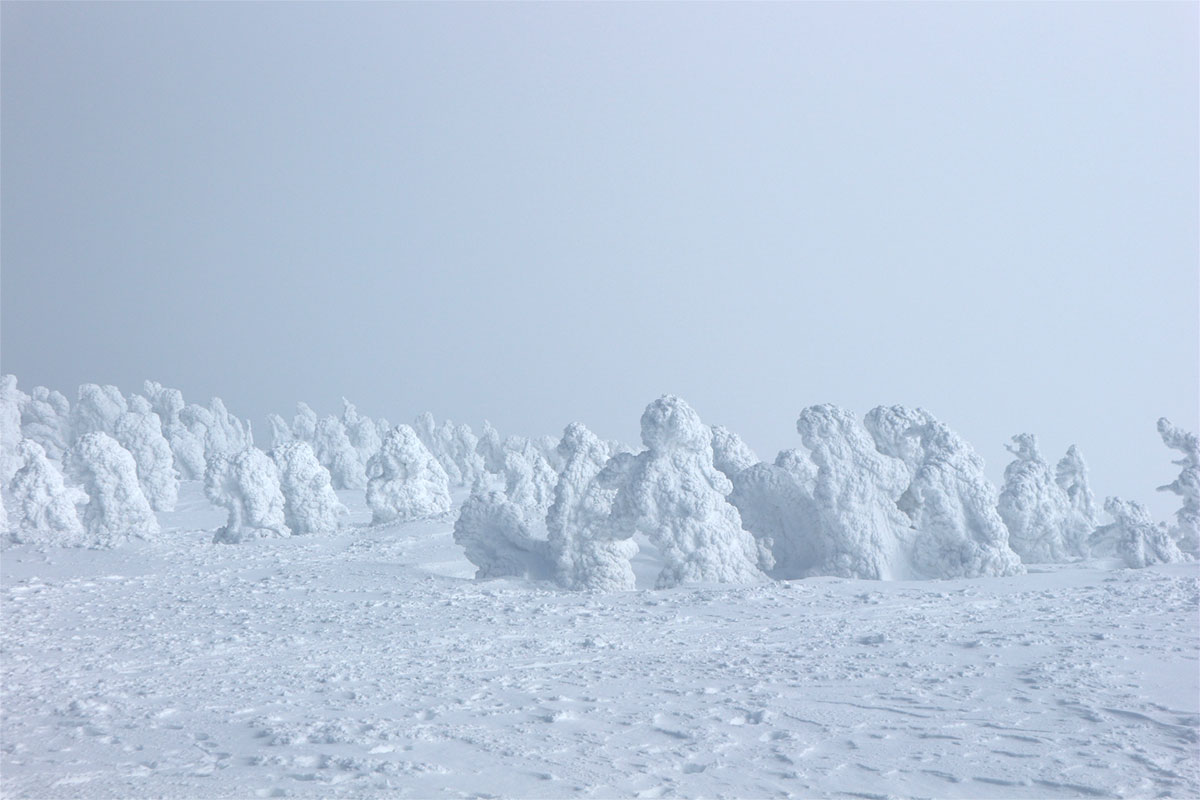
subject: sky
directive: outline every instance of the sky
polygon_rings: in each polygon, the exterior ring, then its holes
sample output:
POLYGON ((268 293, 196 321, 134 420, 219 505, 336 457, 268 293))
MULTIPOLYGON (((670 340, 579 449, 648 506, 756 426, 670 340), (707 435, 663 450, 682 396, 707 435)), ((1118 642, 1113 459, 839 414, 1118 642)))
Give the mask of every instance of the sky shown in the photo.
POLYGON ((527 3, 4 3, 0 7, 0 363, 26 390, 41 383, 73 395, 79 382, 115 383, 129 394, 151 377, 201 402, 216 394, 266 436, 265 413, 291 414, 298 399, 331 414, 346 395, 365 413, 402 423, 422 411, 475 424, 486 417, 504 433, 548 433, 582 420, 604 437, 636 442, 641 409, 664 392, 682 395, 706 420, 738 431, 763 458, 799 443, 794 421, 803 407, 829 401, 859 412, 892 403, 924 406, 972 442, 1000 481, 1011 434, 1034 431, 1052 461, 1076 442, 1090 464, 1094 491, 1142 500, 1162 519, 1178 502, 1153 490, 1177 473, 1154 428, 1162 414, 1193 431, 1200 427, 1200 87, 1197 3, 993 3, 549 4, 527 3))

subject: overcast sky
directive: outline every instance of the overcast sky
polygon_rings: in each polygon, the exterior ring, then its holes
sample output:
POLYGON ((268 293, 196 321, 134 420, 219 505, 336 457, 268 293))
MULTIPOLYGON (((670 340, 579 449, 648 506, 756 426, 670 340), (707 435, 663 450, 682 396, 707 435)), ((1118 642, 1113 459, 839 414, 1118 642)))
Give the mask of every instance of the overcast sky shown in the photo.
POLYGON ((707 420, 739 431, 763 458, 799 443, 794 421, 803 406, 830 401, 863 413, 878 403, 923 405, 972 441, 1000 479, 1011 433, 1034 431, 1053 460, 1076 441, 1091 465, 1094 489, 1151 502, 1160 519, 1178 504, 1152 491, 1176 473, 1153 427, 1160 414, 1196 430, 1200 364, 1197 18, 1196 3, 589 4, 11 3, 2 4, 2 366, 28 388, 114 382, 131 393, 148 377, 179 387, 192 402, 217 394, 265 436, 264 413, 291 413, 298 398, 330 413, 345 394, 366 413, 406 422, 422 410, 475 424, 486 416, 503 432, 548 433, 581 419, 603 436, 635 441, 642 407, 665 392, 682 394, 707 420))

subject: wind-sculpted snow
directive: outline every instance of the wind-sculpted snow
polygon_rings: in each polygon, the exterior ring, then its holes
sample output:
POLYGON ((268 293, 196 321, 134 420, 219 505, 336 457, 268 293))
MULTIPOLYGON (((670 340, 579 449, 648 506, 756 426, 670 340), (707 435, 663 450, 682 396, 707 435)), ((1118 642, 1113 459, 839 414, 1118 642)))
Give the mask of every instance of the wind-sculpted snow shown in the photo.
POLYGON ((1165 445, 1183 454, 1183 458, 1172 462, 1183 468, 1174 482, 1157 488, 1182 497, 1182 506, 1176 514, 1172 535, 1182 550, 1193 557, 1200 557, 1200 437, 1175 426, 1165 418, 1160 418, 1157 424, 1160 435, 1165 445))
POLYGON ((78 387, 77 399, 71 410, 71 421, 72 443, 88 433, 99 432, 111 435, 118 417, 127 410, 127 402, 118 387, 110 385, 83 384, 78 387))
POLYGON ((448 477, 438 461, 428 450, 410 426, 399 425, 389 431, 380 448, 367 467, 369 477, 366 496, 374 523, 417 520, 448 512, 451 506, 448 477))
POLYGON ((229 516, 226 525, 217 530, 213 538, 214 543, 236 544, 249 539, 290 536, 290 531, 286 523, 284 498, 281 491, 278 469, 270 457, 257 448, 249 447, 235 454, 214 456, 209 462, 205 478, 205 493, 210 502, 227 509, 229 516))
POLYGON ((129 402, 129 409, 118 418, 114 426, 114 438, 133 456, 137 469, 139 483, 147 499, 155 511, 170 511, 174 509, 177 499, 180 479, 174 465, 174 459, 170 444, 162 433, 160 419, 151 409, 151 405, 144 397, 134 395, 129 402))
POLYGON ((554 571, 546 540, 536 537, 526 519, 525 510, 509 500, 502 492, 474 493, 464 502, 454 526, 453 541, 463 548, 466 559, 476 566, 475 579, 510 577, 532 579, 547 579, 553 577, 554 571))
POLYGON ((17 388, 17 378, 12 375, 2 375, 0 379, 0 486, 6 485, 23 462, 17 446, 22 438, 21 424, 22 408, 28 397, 17 388))
POLYGON ((313 450, 319 462, 329 470, 334 488, 341 489, 364 489, 367 485, 367 476, 364 464, 360 461, 358 452, 352 444, 340 419, 331 415, 318 420, 311 442, 313 450))
POLYGON ((549 552, 557 581, 566 588, 601 592, 631 590, 635 587, 635 577, 630 561, 639 549, 631 538, 613 538, 614 530, 608 523, 613 501, 634 460, 630 455, 609 459, 609 448, 581 423, 573 423, 566 428, 556 449, 563 465, 555 490, 555 498, 547 513, 546 522, 549 552))
POLYGON ((21 409, 20 435, 42 445, 47 457, 57 460, 61 459, 70 444, 70 403, 62 393, 39 386, 34 388, 21 409))
POLYGON ((1097 528, 1091 537, 1091 550, 1094 555, 1120 557, 1129 568, 1143 568, 1154 564, 1175 563, 1190 560, 1178 547, 1164 526, 1154 524, 1148 510, 1141 504, 1135 501, 1126 501, 1118 497, 1108 497, 1103 508, 1113 519, 1113 523, 1097 528))
POLYGON ((732 481, 737 473, 759 462, 757 455, 745 443, 737 434, 720 425, 711 426, 712 434, 712 445, 714 456, 714 466, 724 474, 732 481))
POLYGON ((663 588, 693 582, 752 583, 763 578, 757 566, 761 554, 753 536, 743 529, 737 509, 725 499, 733 488, 727 478, 713 466, 712 433, 693 409, 679 397, 667 395, 649 404, 641 418, 642 440, 647 449, 634 457, 617 490, 610 519, 615 538, 630 538, 642 532, 660 549, 665 563, 656 581, 663 588))
POLYGON ((1009 531, 1009 544, 1025 563, 1058 563, 1089 555, 1088 539, 1093 521, 1084 519, 1076 510, 1074 503, 1058 482, 1056 474, 1040 454, 1035 436, 1027 433, 1013 436, 1013 444, 1006 446, 1017 458, 1005 468, 1005 484, 999 496, 998 510, 1009 531))
POLYGON ((867 431, 850 412, 832 405, 820 405, 804 409, 797 422, 797 429, 817 471, 812 493, 820 540, 813 549, 817 559, 806 574, 886 580, 916 577, 908 556, 913 536, 911 521, 895 503, 908 487, 909 473, 904 461, 879 452, 867 431))
POLYGON ((21 542, 36 542, 67 546, 85 544, 84 530, 75 507, 87 502, 87 495, 78 488, 65 486, 60 471, 47 458, 42 446, 27 438, 19 443, 18 452, 23 464, 13 477, 9 489, 13 504, 13 512, 8 523, 14 539, 21 542))
POLYGON ((146 538, 159 534, 159 525, 152 509, 140 487, 134 457, 107 433, 91 432, 79 437, 65 457, 66 475, 82 487, 88 498, 81 517, 87 532, 88 544, 100 547, 111 546, 131 536, 146 538))
POLYGON ((926 411, 899 406, 881 407, 870 410, 864 423, 880 452, 898 458, 909 471, 909 484, 896 503, 911 521, 909 561, 916 576, 927 578, 977 577, 984 575, 1009 575, 1023 572, 1019 557, 1008 547, 1009 532, 997 511, 997 491, 984 474, 984 462, 964 440, 926 411))
POLYGON ((284 500, 285 522, 293 534, 329 533, 338 530, 348 512, 337 496, 331 485, 330 473, 317 460, 309 443, 301 441, 293 441, 281 444, 273 450, 272 456, 280 475, 280 487, 284 500))

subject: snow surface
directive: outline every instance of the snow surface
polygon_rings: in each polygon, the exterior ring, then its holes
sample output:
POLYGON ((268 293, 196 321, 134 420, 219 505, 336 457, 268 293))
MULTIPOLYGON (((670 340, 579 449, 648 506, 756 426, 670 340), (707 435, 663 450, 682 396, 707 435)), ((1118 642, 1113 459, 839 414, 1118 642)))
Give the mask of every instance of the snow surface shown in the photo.
POLYGON ((1104 561, 1032 568, 1028 575, 916 582, 827 578, 653 590, 657 561, 645 552, 635 560, 639 590, 601 595, 561 591, 551 584, 507 579, 480 582, 452 538, 450 518, 373 527, 361 492, 340 492, 357 527, 324 536, 247 540, 235 548, 209 544, 227 514, 207 502, 199 482, 184 482, 176 512, 158 514, 163 534, 104 551, 8 544, 0 569, 3 730, 0 764, 4 797, 699 797, 1194 797, 1200 794, 1199 568, 1193 562, 1123 571, 1104 561))

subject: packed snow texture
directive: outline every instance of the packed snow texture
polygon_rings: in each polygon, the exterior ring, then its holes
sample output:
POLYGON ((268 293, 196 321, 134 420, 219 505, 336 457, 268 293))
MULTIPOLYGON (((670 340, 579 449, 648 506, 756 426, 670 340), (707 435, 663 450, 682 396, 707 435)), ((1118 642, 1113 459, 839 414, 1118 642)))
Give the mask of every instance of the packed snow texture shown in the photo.
POLYGON ((75 507, 87 503, 87 495, 78 488, 65 486, 60 471, 47 457, 41 445, 29 439, 19 442, 18 453, 23 465, 14 475, 8 488, 14 509, 7 522, 16 541, 24 542, 41 542, 66 546, 85 544, 84 530, 75 507))
POLYGON ((1008 545, 1008 530, 997 512, 997 491, 984 474, 984 462, 968 444, 927 411, 899 406, 877 407, 868 413, 864 422, 880 452, 898 458, 909 472, 908 485, 896 503, 909 518, 913 529, 908 559, 915 577, 946 578, 1017 574, 1023 570, 1019 558, 1008 545))
POLYGON ((1166 446, 1183 454, 1182 458, 1173 462, 1183 468, 1173 483, 1158 487, 1160 491, 1170 492, 1182 497, 1182 506, 1176 514, 1171 534, 1181 550, 1193 557, 1200 557, 1200 437, 1195 433, 1184 431, 1165 418, 1159 418, 1157 425, 1161 438, 1166 446))
POLYGON ((438 461, 419 438, 413 428, 407 425, 398 425, 387 433, 378 452, 372 458, 367 469, 368 478, 366 500, 371 510, 374 523, 417 520, 450 511, 451 503, 448 477, 438 461))
POLYGON ((159 525, 152 509, 141 489, 133 456, 108 434, 101 432, 90 432, 79 437, 65 457, 66 475, 83 488, 89 500, 81 513, 89 545, 100 547, 112 546, 129 537, 149 537, 159 533, 159 525))
POLYGON ((145 398, 135 395, 130 399, 127 411, 119 416, 114 425, 114 438, 134 457, 140 486, 155 511, 170 511, 174 509, 178 494, 179 478, 170 444, 163 435, 159 416, 151 410, 151 405, 145 398))
POLYGON ((249 539, 290 536, 290 531, 286 523, 284 498, 281 490, 278 469, 270 457, 257 448, 249 447, 231 455, 219 454, 210 459, 205 478, 205 492, 209 501, 228 510, 227 524, 216 531, 213 537, 213 543, 237 544, 249 539))
POLYGON ((303 441, 292 441, 278 445, 271 453, 280 475, 280 487, 284 500, 285 522, 293 534, 329 533, 337 530, 348 513, 347 509, 338 498, 332 486, 329 472, 317 460, 310 445, 303 441))
POLYGON ((1005 468, 1005 482, 998 501, 998 510, 1008 529, 1010 545, 1024 563, 1059 563, 1089 555, 1088 539, 1095 521, 1083 517, 1078 508, 1087 506, 1078 500, 1074 501, 1059 484, 1058 475, 1041 456, 1035 435, 1026 433, 1013 436, 1013 443, 1007 447, 1017 458, 1005 468))
POLYGON ((634 457, 616 492, 609 522, 617 538, 629 538, 642 533, 660 550, 665 563, 656 582, 662 588, 693 582, 754 583, 763 577, 758 565, 761 554, 753 536, 743 529, 737 509, 725 499, 732 489, 729 479, 713 465, 712 431, 685 401, 669 394, 651 403, 641 417, 641 434, 646 450, 634 457))
POLYGON ((510 501, 504 493, 497 491, 472 493, 462 505, 453 530, 454 543, 461 547, 467 560, 476 567, 475 575, 477 579, 512 577, 532 579, 547 579, 553 576, 547 540, 538 536, 526 518, 525 509, 510 501))
POLYGON ((1173 563, 1189 560, 1188 556, 1182 553, 1164 525, 1155 525, 1146 507, 1135 501, 1125 501, 1118 497, 1108 497, 1103 508, 1114 519, 1112 523, 1097 528, 1091 537, 1091 552, 1096 555, 1119 557, 1129 568, 1142 568, 1155 564, 1173 563))

